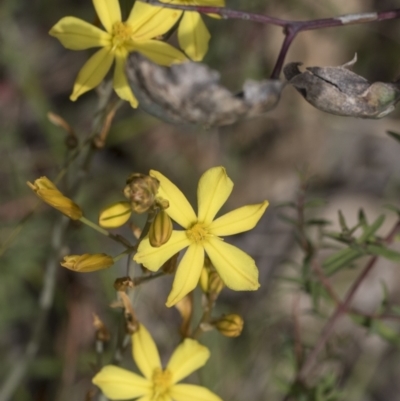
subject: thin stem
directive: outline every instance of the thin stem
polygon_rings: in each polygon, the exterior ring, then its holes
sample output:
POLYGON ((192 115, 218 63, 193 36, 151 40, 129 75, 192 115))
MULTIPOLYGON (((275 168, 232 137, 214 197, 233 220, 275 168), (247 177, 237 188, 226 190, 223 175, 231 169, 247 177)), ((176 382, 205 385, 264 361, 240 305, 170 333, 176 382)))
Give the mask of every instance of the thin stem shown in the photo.
POLYGON ((39 300, 39 313, 34 326, 32 336, 26 348, 24 355, 18 358, 3 382, 3 384, 0 388, 0 401, 9 401, 23 379, 30 364, 37 354, 49 312, 54 298, 56 274, 59 265, 60 253, 69 219, 63 216, 59 216, 53 227, 51 235, 51 251, 46 266, 44 276, 44 281, 39 300))
MULTIPOLYGON (((364 280, 370 272, 378 259, 378 256, 373 256, 353 283, 347 293, 343 301, 337 305, 336 309, 327 322, 321 333, 321 334, 314 348, 308 356, 297 376, 297 381, 304 382, 307 376, 314 366, 320 353, 323 349, 333 333, 335 325, 338 321, 348 310, 355 294, 364 280)), ((400 229, 400 220, 396 222, 393 228, 385 239, 385 244, 390 244, 394 239, 397 233, 400 229)))
POLYGON ((170 4, 154 0, 147 0, 148 3, 163 7, 188 11, 195 11, 205 14, 216 14, 225 19, 236 19, 278 26, 284 28, 284 33, 285 37, 278 57, 275 66, 271 75, 271 79, 278 79, 282 69, 286 55, 293 41, 299 32, 327 28, 376 22, 400 18, 400 9, 378 12, 349 14, 335 17, 311 20, 300 21, 296 20, 286 20, 272 17, 267 15, 245 12, 222 7, 198 6, 192 6, 176 4, 170 4))

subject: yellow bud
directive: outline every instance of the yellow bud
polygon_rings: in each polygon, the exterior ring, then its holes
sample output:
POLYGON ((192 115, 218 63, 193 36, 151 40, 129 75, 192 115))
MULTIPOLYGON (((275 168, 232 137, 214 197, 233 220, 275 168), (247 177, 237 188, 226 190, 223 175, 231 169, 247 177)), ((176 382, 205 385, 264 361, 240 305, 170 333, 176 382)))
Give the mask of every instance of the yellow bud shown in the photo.
POLYGON ((36 194, 42 200, 54 208, 58 210, 70 218, 74 220, 79 220, 83 214, 81 208, 70 199, 63 195, 51 181, 46 177, 42 177, 35 180, 33 184, 27 181, 27 184, 36 194))
POLYGON ((123 201, 119 201, 121 202, 116 202, 107 206, 100 211, 99 220, 99 226, 106 228, 116 228, 121 226, 126 223, 129 219, 131 214, 131 207, 129 202, 123 201))
POLYGON ((64 256, 64 260, 61 264, 62 266, 74 271, 81 272, 91 272, 107 268, 113 265, 114 261, 112 257, 103 253, 99 254, 94 254, 72 255, 64 256))
POLYGON ((224 287, 224 283, 219 275, 216 271, 211 271, 209 275, 208 282, 208 292, 214 294, 219 294, 222 290, 224 287))
POLYGON ((202 269, 199 282, 201 288, 204 293, 207 293, 208 291, 209 277, 209 271, 207 267, 205 265, 202 269))
POLYGON ((160 210, 157 214, 150 227, 149 232, 149 242, 152 247, 159 247, 168 242, 172 234, 173 228, 172 221, 168 214, 164 210, 160 210))
POLYGON ((124 194, 127 199, 131 202, 132 211, 139 214, 143 213, 149 210, 154 204, 156 196, 159 186, 159 181, 156 179, 147 175, 136 173, 129 175, 126 184, 127 184, 124 189, 124 194))
POLYGON ((243 327, 244 323, 242 317, 236 314, 230 314, 224 316, 214 323, 215 326, 219 332, 223 335, 227 337, 237 337, 241 334, 243 327))

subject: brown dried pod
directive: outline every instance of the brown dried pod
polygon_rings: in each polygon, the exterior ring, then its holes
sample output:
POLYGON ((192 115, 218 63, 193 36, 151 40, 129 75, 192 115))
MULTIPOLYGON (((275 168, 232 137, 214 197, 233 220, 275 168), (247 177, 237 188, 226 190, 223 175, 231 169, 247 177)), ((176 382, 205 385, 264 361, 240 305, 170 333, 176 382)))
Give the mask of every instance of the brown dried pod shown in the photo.
POLYGON ((308 67, 303 73, 298 68, 302 63, 297 62, 287 64, 284 68, 284 73, 286 78, 299 92, 309 103, 318 109, 336 115, 376 119, 384 117, 395 109, 395 105, 400 99, 400 85, 397 83, 391 83, 377 82, 371 83, 366 79, 349 70, 357 60, 356 55, 353 60, 341 66, 335 67, 308 67))
POLYGON ((164 67, 157 65, 138 53, 134 53, 129 56, 127 64, 127 74, 130 85, 138 100, 140 107, 149 113, 158 117, 168 122, 180 124, 194 124, 208 127, 228 125, 234 123, 239 120, 260 115, 274 108, 278 102, 285 83, 279 80, 264 80, 259 82, 248 80, 244 84, 242 93, 235 95, 219 84, 220 74, 203 64, 191 62, 164 67))

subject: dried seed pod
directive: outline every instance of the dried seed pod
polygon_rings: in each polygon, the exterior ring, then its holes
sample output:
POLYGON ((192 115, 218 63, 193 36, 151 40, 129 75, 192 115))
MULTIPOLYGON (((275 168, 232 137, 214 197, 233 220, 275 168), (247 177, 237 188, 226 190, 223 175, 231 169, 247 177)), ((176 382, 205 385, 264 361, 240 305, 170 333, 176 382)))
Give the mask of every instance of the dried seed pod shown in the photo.
POLYGON ((131 204, 132 211, 139 214, 143 213, 147 211, 154 205, 156 196, 159 186, 158 180, 148 175, 141 174, 137 173, 132 173, 128 178, 124 190, 124 194, 126 198, 130 200, 131 204))
POLYGON ((395 105, 400 99, 400 85, 396 83, 377 82, 373 83, 349 70, 357 60, 356 55, 353 60, 339 67, 308 67, 303 73, 299 69, 300 63, 290 63, 284 67, 284 73, 286 78, 299 92, 308 102, 318 109, 336 115, 376 119, 384 117, 395 109, 395 105))

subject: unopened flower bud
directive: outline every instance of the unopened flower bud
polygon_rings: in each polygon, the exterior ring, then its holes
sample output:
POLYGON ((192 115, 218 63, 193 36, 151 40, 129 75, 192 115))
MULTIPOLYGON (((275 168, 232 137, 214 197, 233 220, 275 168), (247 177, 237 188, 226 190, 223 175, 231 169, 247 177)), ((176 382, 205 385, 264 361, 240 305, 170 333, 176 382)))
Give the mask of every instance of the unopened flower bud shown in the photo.
POLYGON ((211 271, 209 275, 208 284, 208 291, 209 293, 218 294, 221 292, 224 287, 224 283, 219 275, 216 271, 211 271))
POLYGON ((243 327, 244 323, 242 317, 236 314, 230 314, 222 317, 214 324, 217 330, 223 335, 227 337, 237 337, 241 334, 243 327))
POLYGON ((42 177, 35 180, 33 184, 27 181, 27 184, 36 194, 42 200, 54 208, 58 210, 70 218, 74 220, 79 220, 83 214, 81 208, 70 199, 63 195, 51 181, 46 177, 42 177))
POLYGON ((126 223, 129 219, 131 215, 131 206, 129 202, 123 201, 119 201, 121 202, 116 202, 107 206, 101 210, 99 217, 99 226, 106 228, 116 228, 121 226, 126 223))
POLYGON ((176 271, 178 263, 179 252, 178 252, 175 254, 164 263, 161 268, 162 271, 167 274, 172 274, 176 271))
POLYGON ((154 205, 155 199, 159 186, 159 181, 156 179, 147 175, 137 173, 129 175, 126 185, 124 189, 124 194, 127 199, 131 202, 132 211, 139 214, 143 213, 147 211, 154 205))
POLYGON ((160 210, 157 214, 152 223, 150 227, 148 237, 149 235, 149 242, 152 247, 159 247, 168 242, 172 234, 173 228, 172 221, 168 214, 164 210, 160 210))
POLYGON ((73 255, 69 255, 64 257, 64 261, 60 264, 65 268, 78 272, 91 272, 107 268, 113 265, 114 261, 112 257, 103 253, 99 254, 93 254, 73 255))

